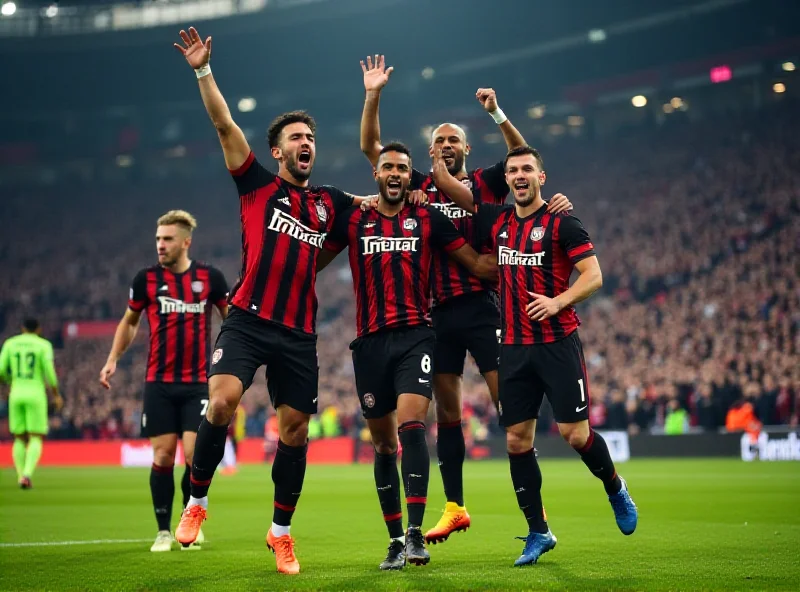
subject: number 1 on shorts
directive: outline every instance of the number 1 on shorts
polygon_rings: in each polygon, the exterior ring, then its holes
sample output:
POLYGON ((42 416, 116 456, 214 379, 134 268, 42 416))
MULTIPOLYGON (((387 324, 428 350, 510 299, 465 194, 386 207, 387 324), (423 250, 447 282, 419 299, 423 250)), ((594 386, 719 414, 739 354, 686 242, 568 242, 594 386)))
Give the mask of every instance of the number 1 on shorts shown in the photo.
POLYGON ((584 381, 583 379, 579 379, 578 381, 580 389, 581 395, 581 403, 585 402, 584 381))

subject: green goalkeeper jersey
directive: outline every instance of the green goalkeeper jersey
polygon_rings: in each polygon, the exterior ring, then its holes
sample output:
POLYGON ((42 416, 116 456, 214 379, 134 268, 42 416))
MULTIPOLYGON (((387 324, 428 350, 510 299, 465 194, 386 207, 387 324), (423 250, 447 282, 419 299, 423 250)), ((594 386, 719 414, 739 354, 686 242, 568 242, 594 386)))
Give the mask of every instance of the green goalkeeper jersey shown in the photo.
POLYGON ((33 396, 41 394, 46 397, 46 386, 58 386, 54 362, 53 345, 47 340, 33 333, 24 333, 5 340, 0 353, 0 379, 11 384, 11 396, 22 395, 33 396))

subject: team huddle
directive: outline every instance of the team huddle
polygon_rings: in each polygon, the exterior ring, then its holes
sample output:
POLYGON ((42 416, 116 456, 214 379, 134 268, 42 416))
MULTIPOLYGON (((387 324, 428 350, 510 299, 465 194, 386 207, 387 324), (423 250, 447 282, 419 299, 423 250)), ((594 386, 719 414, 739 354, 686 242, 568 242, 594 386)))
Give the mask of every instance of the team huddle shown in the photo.
POLYGON ((266 541, 282 574, 300 573, 290 526, 304 484, 309 417, 317 412, 316 277, 341 251, 347 249, 356 303, 356 338, 351 345, 357 393, 375 450, 375 485, 390 541, 382 571, 429 563, 428 546, 470 526, 463 488, 465 445, 461 419, 461 379, 467 352, 474 358, 505 431, 513 487, 528 525, 524 548, 515 565, 532 564, 557 545, 546 519, 541 494, 542 476, 533 447, 536 421, 543 398, 548 396, 560 433, 605 488, 619 529, 626 535, 634 532, 639 517, 624 480, 617 474, 605 440, 588 426, 590 391, 574 306, 602 286, 601 270, 591 239, 563 194, 545 202, 541 194, 546 178, 540 153, 530 146, 499 108, 494 90, 480 88, 475 96, 502 132, 508 151, 503 160, 485 169, 467 170, 468 141, 460 126, 442 123, 431 134, 429 174, 418 171, 405 144, 381 142, 377 107, 392 70, 378 54, 361 63, 366 94, 361 124, 361 149, 373 167, 378 196, 355 196, 332 186, 309 184, 316 155, 314 119, 302 111, 284 113, 270 124, 267 140, 279 173, 273 174, 256 159, 242 130, 236 125, 210 70, 211 37, 204 42, 193 27, 176 46, 196 73, 201 96, 215 128, 240 198, 242 229, 242 269, 230 293, 221 271, 188 258, 195 218, 181 210, 166 213, 157 224, 158 264, 139 272, 132 283, 128 307, 99 380, 108 388, 118 360, 133 340, 142 314, 149 319, 150 343, 142 419, 142 432, 151 439, 155 456, 149 483, 159 532, 151 551, 172 549, 171 511, 175 488, 173 475, 177 441, 181 439, 186 463, 182 484, 184 509, 173 538, 186 550, 202 546, 210 484, 223 456, 229 423, 260 366, 265 366, 269 394, 278 418, 279 440, 272 470, 275 508, 266 541), (436 526, 423 533, 430 467, 425 424, 433 400, 437 425, 436 448, 447 504, 436 526), (217 342, 210 348, 212 308, 217 308, 223 321, 217 342), (403 526, 401 478, 407 511, 403 526))

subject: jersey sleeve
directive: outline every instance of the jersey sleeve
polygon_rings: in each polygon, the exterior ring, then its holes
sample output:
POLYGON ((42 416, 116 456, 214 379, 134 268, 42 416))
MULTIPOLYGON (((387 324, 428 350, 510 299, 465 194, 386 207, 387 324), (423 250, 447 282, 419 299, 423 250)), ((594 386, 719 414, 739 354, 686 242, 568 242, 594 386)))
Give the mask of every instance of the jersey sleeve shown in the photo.
POLYGON ((55 368, 53 347, 51 343, 45 340, 42 345, 41 359, 43 376, 47 384, 52 387, 56 387, 59 385, 55 368))
POLYGON ((0 382, 10 382, 11 377, 10 356, 9 350, 10 350, 9 342, 5 341, 0 349, 0 382))
POLYGON ((129 296, 128 307, 135 312, 140 312, 146 307, 148 299, 147 290, 147 275, 145 270, 141 270, 135 277, 130 287, 129 296))
POLYGON ((432 242, 435 246, 448 252, 458 249, 467 244, 465 239, 452 223, 448 217, 435 208, 428 208, 431 224, 431 236, 432 242))
POLYGON ((560 216, 558 230, 558 243, 567 254, 571 262, 574 264, 589 257, 596 255, 594 247, 587 232, 578 218, 567 213, 560 216))
POLYGON ((213 267, 212 266, 209 270, 210 291, 209 298, 212 304, 218 307, 222 307, 226 306, 229 289, 228 285, 223 273, 219 270, 213 267))
POLYGON ((505 171, 503 162, 500 162, 488 168, 479 170, 481 182, 487 187, 492 198, 491 203, 499 205, 504 203, 509 192, 509 188, 505 180, 505 171))
POLYGON ((267 185, 275 180, 276 176, 261 165, 257 160, 253 152, 251 152, 245 162, 237 169, 230 171, 238 190, 240 197, 253 192, 259 188, 267 185))
POLYGON ((321 187, 330 194, 334 205, 334 211, 337 215, 341 212, 343 212, 354 205, 354 196, 336 187, 328 185, 321 187))
POLYGON ((428 177, 428 175, 414 168, 412 170, 411 179, 409 187, 409 190, 417 190, 422 188, 428 177))
POLYGON ((333 252, 338 253, 345 249, 348 245, 348 234, 349 224, 352 217, 357 208, 353 207, 335 216, 333 227, 326 237, 323 248, 333 252))

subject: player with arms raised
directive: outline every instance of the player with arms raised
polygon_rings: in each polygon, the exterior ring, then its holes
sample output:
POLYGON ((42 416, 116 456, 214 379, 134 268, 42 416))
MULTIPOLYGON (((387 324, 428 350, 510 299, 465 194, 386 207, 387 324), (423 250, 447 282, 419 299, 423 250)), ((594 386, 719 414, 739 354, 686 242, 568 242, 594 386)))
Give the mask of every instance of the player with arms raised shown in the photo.
POLYGON ((547 526, 541 499, 542 476, 533 448, 536 421, 543 396, 548 396, 561 435, 578 453, 591 472, 602 481, 621 531, 627 535, 634 532, 638 518, 637 510, 628 492, 626 482, 618 476, 605 440, 589 426, 589 387, 582 347, 577 330, 580 322, 572 305, 589 298, 602 284, 602 275, 592 242, 580 221, 567 213, 551 214, 540 194, 546 178, 539 152, 526 146, 509 151, 505 161, 506 181, 512 189, 515 205, 476 204, 479 236, 485 237, 496 256, 499 270, 502 332, 499 371, 499 398, 501 423, 505 426, 511 474, 519 505, 528 522, 529 530, 522 555, 516 560, 515 565, 535 564, 540 556, 555 547, 556 539, 547 526), (580 274, 571 287, 569 280, 574 267, 580 274))
POLYGON ((210 351, 212 305, 216 307, 224 320, 227 313, 227 284, 222 273, 214 267, 189 259, 189 251, 196 222, 192 215, 182 210, 171 210, 157 220, 156 241, 159 264, 140 270, 132 281, 127 309, 117 328, 109 356, 100 374, 100 383, 108 389, 118 361, 135 338, 142 315, 146 315, 149 328, 149 349, 143 400, 142 433, 150 439, 154 457, 150 475, 150 490, 159 533, 150 551, 165 552, 172 549, 171 515, 175 490, 173 475, 177 443, 181 440, 186 465, 181 484, 184 508, 188 502, 190 473, 198 426, 207 408, 209 400, 206 374, 210 351))
POLYGON ((308 184, 315 159, 315 121, 305 112, 290 112, 277 117, 267 129, 271 156, 278 162, 278 175, 269 172, 256 159, 241 129, 236 124, 210 70, 211 38, 203 42, 194 27, 180 33, 183 45, 175 44, 197 76, 201 97, 218 135, 226 164, 234 179, 238 191, 242 226, 242 272, 230 296, 231 310, 216 342, 209 374, 210 401, 208 411, 199 428, 191 478, 191 497, 175 536, 184 546, 194 542, 206 517, 207 495, 215 471, 223 456, 227 429, 241 398, 259 367, 266 364, 270 397, 278 415, 279 443, 272 469, 274 488, 273 523, 267 535, 267 546, 275 552, 278 572, 289 574, 300 573, 289 526, 302 490, 306 466, 308 424, 311 415, 317 412, 318 370, 315 327, 317 306, 315 290, 317 260, 327 233, 331 230, 336 214, 363 201, 334 187, 308 184))
POLYGON ((496 277, 496 269, 489 255, 479 256, 444 215, 435 209, 406 204, 406 196, 412 173, 410 153, 402 143, 392 143, 382 148, 374 175, 379 187, 378 208, 365 211, 355 207, 339 215, 320 259, 320 266, 327 264, 338 252, 349 247, 349 257, 357 305, 357 339, 351 344, 357 391, 375 449, 375 480, 381 507, 391 540, 387 556, 379 567, 384 570, 403 568, 405 561, 422 566, 430 561, 421 528, 426 503, 430 463, 425 436, 425 423, 432 393, 435 338, 428 319, 430 268, 435 257, 442 251, 458 261, 473 273, 489 278, 496 277), (408 527, 404 538, 397 467, 398 435, 403 451, 401 467, 408 511, 408 527))
MULTIPOLYGON (((500 323, 494 282, 476 277, 463 264, 439 252, 434 258, 430 282, 433 302, 432 317, 436 338, 434 387, 437 430, 437 454, 447 502, 444 513, 436 526, 426 533, 426 539, 431 543, 444 542, 452 532, 466 530, 472 521, 464 505, 463 482, 463 464, 465 457, 465 444, 461 420, 461 378, 467 351, 471 354, 486 382, 492 400, 496 407, 498 398, 497 339, 500 323)), ((431 206, 448 216, 471 246, 477 250, 472 213, 464 210, 478 203, 503 204, 509 191, 501 162, 484 169, 467 170, 466 160, 470 147, 463 129, 451 123, 442 123, 433 130, 429 152, 433 162, 430 175, 414 169, 410 188, 424 190, 431 206)), ((361 149, 375 167, 381 148, 378 112, 381 92, 394 68, 386 68, 384 55, 376 55, 361 62, 366 93, 361 123, 361 149)), ((526 141, 498 107, 495 90, 481 87, 476 94, 477 99, 498 125, 509 149, 524 145, 526 141)), ((549 202, 549 211, 557 212, 572 208, 569 201, 559 194, 549 202)))
POLYGON ((14 438, 12 455, 17 474, 19 487, 29 490, 32 486, 31 479, 43 451, 43 438, 48 434, 48 386, 51 394, 51 401, 56 412, 64 405, 59 393, 52 344, 40 336, 40 325, 36 319, 26 319, 23 323, 21 334, 7 339, 0 350, 0 381, 10 383, 9 408, 9 429, 14 438))

